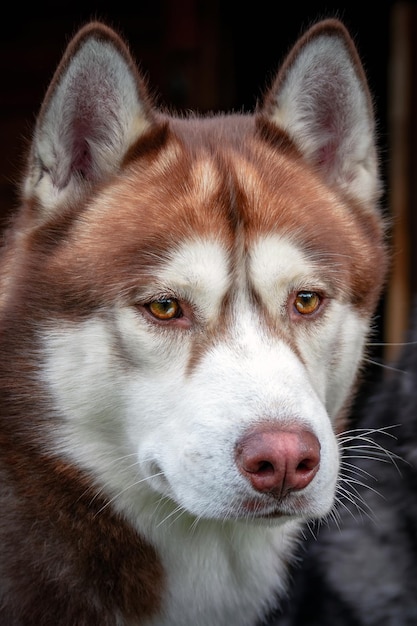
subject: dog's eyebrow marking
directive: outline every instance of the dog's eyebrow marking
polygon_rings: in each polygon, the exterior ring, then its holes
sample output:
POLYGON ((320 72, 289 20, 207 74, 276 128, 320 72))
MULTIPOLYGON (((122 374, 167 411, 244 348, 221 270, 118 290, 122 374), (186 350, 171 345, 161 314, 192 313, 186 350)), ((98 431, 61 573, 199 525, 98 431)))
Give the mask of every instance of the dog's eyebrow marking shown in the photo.
POLYGON ((275 310, 279 302, 288 295, 288 290, 292 288, 301 288, 311 286, 313 281, 316 287, 322 282, 313 263, 297 246, 290 238, 276 234, 260 236, 254 241, 250 249, 249 258, 249 277, 255 291, 261 296, 267 307, 271 311, 275 310))
POLYGON ((262 289, 268 288, 273 284, 278 286, 288 282, 289 279, 296 280, 300 277, 311 274, 313 267, 312 263, 289 237, 279 235, 268 234, 258 237, 251 247, 250 254, 250 275, 254 285, 262 289))
POLYGON ((170 259, 158 274, 158 279, 161 285, 165 285, 197 306, 202 315, 208 319, 213 318, 217 314, 223 300, 231 284, 230 260, 225 248, 218 240, 212 239, 197 238, 193 240, 186 240, 172 253, 170 259))

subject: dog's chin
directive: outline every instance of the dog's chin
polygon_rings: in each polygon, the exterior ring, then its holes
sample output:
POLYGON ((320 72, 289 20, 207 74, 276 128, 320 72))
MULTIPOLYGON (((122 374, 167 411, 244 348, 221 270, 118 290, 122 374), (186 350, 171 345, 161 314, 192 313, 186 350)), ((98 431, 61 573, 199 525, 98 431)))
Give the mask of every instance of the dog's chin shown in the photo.
POLYGON ((259 511, 242 513, 234 519, 241 520, 247 523, 258 524, 273 526, 281 525, 291 520, 300 519, 300 516, 292 515, 277 509, 270 511, 259 511))
POLYGON ((218 511, 212 516, 206 510, 206 514, 202 516, 198 515, 199 519, 205 518, 212 521, 220 520, 236 523, 242 522, 246 524, 277 526, 285 524, 289 522, 303 522, 322 516, 316 512, 314 514, 303 500, 289 503, 284 500, 279 500, 272 498, 265 501, 259 498, 245 500, 230 507, 225 510, 218 511))
POLYGON ((265 502, 263 499, 247 499, 238 507, 237 514, 238 517, 243 517, 249 519, 278 519, 292 517, 292 515, 288 513, 281 500, 276 500, 272 499, 265 502))
POLYGON ((279 499, 272 496, 257 497, 245 499, 230 510, 226 516, 230 519, 239 520, 243 520, 248 523, 275 525, 281 525, 291 521, 306 522, 324 518, 328 515, 334 505, 334 499, 329 496, 328 501, 324 502, 319 507, 317 501, 313 502, 306 496, 298 495, 295 497, 286 497, 279 499))
POLYGON ((282 526, 292 522, 303 522, 310 518, 301 514, 292 514, 278 509, 270 510, 251 512, 241 510, 239 513, 232 513, 225 518, 233 524, 243 524, 248 525, 273 527, 282 526))

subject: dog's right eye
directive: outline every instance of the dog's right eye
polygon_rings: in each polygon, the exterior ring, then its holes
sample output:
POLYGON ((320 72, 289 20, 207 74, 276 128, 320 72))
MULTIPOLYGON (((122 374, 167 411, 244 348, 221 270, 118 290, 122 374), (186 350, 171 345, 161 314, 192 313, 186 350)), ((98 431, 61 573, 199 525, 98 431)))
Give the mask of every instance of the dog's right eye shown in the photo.
POLYGON ((151 315, 156 319, 162 321, 167 321, 171 320, 176 319, 182 316, 182 311, 181 307, 179 303, 176 299, 166 298, 168 299, 161 299, 155 300, 147 304, 146 307, 151 315))

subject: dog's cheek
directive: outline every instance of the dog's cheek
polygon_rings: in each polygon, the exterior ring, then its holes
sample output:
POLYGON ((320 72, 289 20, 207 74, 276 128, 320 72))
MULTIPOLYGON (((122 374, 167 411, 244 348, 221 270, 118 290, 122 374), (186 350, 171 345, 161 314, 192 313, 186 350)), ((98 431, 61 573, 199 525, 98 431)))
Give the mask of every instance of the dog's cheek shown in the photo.
POLYGON ((331 313, 321 332, 306 336, 302 342, 315 357, 310 359, 305 355, 309 375, 325 406, 332 424, 335 435, 339 435, 349 427, 350 411, 361 381, 361 371, 358 367, 364 356, 368 334, 368 323, 354 306, 343 303, 333 302, 330 307, 331 313), (314 364, 314 358, 320 362, 314 364), (319 393, 323 389, 323 396, 319 393))

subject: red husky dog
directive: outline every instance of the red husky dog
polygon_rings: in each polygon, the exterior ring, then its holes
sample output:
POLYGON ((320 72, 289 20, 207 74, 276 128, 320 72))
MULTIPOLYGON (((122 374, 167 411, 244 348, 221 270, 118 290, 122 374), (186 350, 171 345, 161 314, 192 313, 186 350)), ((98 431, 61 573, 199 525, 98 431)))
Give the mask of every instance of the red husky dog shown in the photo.
POLYGON ((276 593, 284 592, 287 566, 304 521, 328 515, 336 496, 339 471, 338 432, 342 430, 384 278, 386 259, 371 98, 357 52, 343 25, 329 19, 315 25, 296 43, 255 113, 178 118, 156 110, 124 42, 110 28, 96 22, 84 26, 70 44, 48 90, 35 129, 22 188, 22 205, 8 234, 2 261, 1 297, 0 536, 0 623, 6 626, 251 626, 266 613, 276 593))

